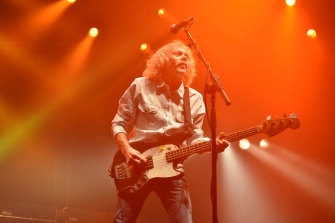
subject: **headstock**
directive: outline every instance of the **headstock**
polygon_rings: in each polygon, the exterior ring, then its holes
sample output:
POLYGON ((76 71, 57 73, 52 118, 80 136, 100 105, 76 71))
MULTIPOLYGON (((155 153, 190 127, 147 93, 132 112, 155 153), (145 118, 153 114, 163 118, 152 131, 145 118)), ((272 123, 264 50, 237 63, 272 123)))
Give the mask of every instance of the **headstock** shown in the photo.
POLYGON ((284 114, 282 118, 276 117, 272 118, 271 116, 268 116, 266 122, 265 120, 261 126, 260 131, 260 132, 264 133, 270 136, 271 137, 283 131, 288 128, 295 129, 296 129, 300 126, 300 122, 298 118, 297 119, 297 114, 290 114, 288 118, 287 115, 284 114))

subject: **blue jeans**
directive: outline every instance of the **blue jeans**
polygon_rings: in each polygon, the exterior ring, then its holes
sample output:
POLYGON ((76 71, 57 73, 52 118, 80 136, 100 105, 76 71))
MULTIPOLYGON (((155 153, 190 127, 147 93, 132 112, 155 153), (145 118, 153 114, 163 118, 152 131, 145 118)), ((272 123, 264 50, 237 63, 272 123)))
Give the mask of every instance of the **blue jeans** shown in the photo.
POLYGON ((171 222, 180 223, 192 223, 192 210, 191 203, 188 191, 183 176, 176 176, 178 177, 166 178, 157 178, 153 179, 146 184, 141 190, 133 194, 128 195, 122 194, 117 195, 119 199, 118 203, 114 218, 114 223, 126 223, 135 222, 138 215, 142 207, 145 200, 149 194, 153 191, 156 193, 162 202, 164 207, 168 214, 169 218, 171 222))

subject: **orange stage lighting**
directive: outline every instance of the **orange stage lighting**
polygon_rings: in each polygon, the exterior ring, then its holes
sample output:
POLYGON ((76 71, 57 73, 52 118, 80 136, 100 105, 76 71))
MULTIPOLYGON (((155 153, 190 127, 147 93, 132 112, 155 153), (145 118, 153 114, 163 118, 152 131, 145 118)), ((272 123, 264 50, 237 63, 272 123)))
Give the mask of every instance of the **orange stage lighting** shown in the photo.
POLYGON ((29 18, 27 18, 22 26, 23 31, 30 34, 31 35, 39 36, 40 33, 43 32, 52 25, 56 21, 69 5, 68 2, 64 1, 57 1, 43 8, 38 10, 37 12, 33 12, 29 18))
POLYGON ((0 51, 0 57, 2 52, 5 53, 5 56, 9 58, 13 61, 19 63, 20 65, 25 67, 25 69, 29 70, 31 74, 35 75, 41 78, 45 77, 45 73, 47 69, 45 65, 41 63, 37 63, 37 60, 32 55, 28 55, 23 49, 20 49, 16 47, 13 47, 15 42, 15 41, 7 39, 0 32, 0 48, 3 52, 0 51))
POLYGON ((307 35, 309 38, 313 38, 312 39, 316 37, 316 35, 317 35, 315 30, 314 29, 310 29, 307 31, 307 35))
POLYGON ((1 97, 0 99, 0 122, 2 123, 2 127, 6 127, 11 125, 16 119, 14 112, 10 109, 10 108, 1 97))
POLYGON ((166 16, 166 14, 167 14, 165 9, 163 8, 162 8, 158 10, 158 15, 161 16, 166 16))
POLYGON ((89 35, 92 37, 96 37, 98 34, 99 33, 97 28, 94 27, 89 30, 89 35))
POLYGON ((140 50, 145 53, 148 52, 149 52, 150 48, 150 46, 146 43, 142 43, 140 47, 140 50))
POLYGON ((261 161, 273 169, 284 175, 286 179, 291 181, 296 184, 296 186, 303 190, 307 193, 306 196, 310 196, 330 207, 335 207, 335 195, 333 187, 333 173, 327 168, 321 164, 307 159, 307 158, 300 155, 294 153, 287 149, 272 145, 272 148, 271 152, 266 152, 262 150, 252 149, 254 150, 249 150, 250 154, 261 161))
POLYGON ((250 148, 250 143, 248 139, 243 139, 239 141, 239 145, 241 149, 246 150, 250 148))
POLYGON ((63 74, 65 73, 67 75, 61 75, 60 77, 59 84, 63 86, 68 86, 74 83, 77 79, 78 78, 80 78, 80 74, 84 67, 90 51, 93 41, 93 40, 90 36, 86 36, 73 50, 66 58, 61 66, 60 65, 61 69, 58 71, 58 74, 63 74))
POLYGON ((267 140, 263 139, 262 139, 259 144, 261 148, 265 149, 269 147, 269 142, 267 140))
MULTIPOLYGON (((59 107, 63 106, 71 100, 75 98, 83 85, 83 76, 80 76, 81 72, 85 67, 86 63, 93 41, 93 40, 90 36, 86 35, 84 39, 80 42, 78 44, 64 61, 55 72, 56 76, 60 78, 54 83, 58 87, 55 92, 55 97, 50 100, 46 105, 32 114, 17 121, 13 124, 7 120, 11 117, 9 115, 5 116, 9 126, 6 130, 6 134, 0 137, 0 164, 4 158, 13 153, 16 150, 10 149, 15 145, 22 142, 27 139, 31 138, 35 132, 41 128, 46 121, 59 107)), ((0 115, 6 115, 9 111, 0 100, 0 115)))
POLYGON ((289 6, 293 6, 295 4, 295 0, 286 0, 286 4, 289 6))

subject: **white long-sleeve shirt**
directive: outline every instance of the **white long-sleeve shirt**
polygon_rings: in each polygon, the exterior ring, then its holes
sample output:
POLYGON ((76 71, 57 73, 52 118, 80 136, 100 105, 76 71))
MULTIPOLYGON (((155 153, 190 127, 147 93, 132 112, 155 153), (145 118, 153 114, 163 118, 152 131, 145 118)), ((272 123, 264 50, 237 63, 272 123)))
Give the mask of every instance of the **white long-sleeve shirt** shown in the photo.
POLYGON ((169 86, 162 82, 158 84, 146 77, 140 78, 136 78, 120 99, 119 103, 119 107, 115 116, 112 122, 112 130, 114 137, 121 132, 128 134, 134 127, 134 135, 129 141, 130 144, 143 143, 159 145, 169 143, 181 146, 191 145, 198 140, 203 138, 203 133, 202 126, 205 113, 205 108, 201 94, 193 89, 189 87, 190 97, 191 116, 194 127, 195 127, 191 136, 185 140, 186 136, 184 125, 183 101, 184 89, 183 83, 177 91, 170 91, 169 86))

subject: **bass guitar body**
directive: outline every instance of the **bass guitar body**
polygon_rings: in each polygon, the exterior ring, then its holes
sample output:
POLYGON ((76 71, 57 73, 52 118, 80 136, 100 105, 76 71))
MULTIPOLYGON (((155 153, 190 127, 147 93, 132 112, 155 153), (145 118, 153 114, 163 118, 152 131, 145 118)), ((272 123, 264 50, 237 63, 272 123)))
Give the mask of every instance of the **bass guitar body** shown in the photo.
POLYGON ((180 174, 181 172, 177 170, 177 163, 172 161, 168 161, 166 157, 166 153, 175 150, 179 148, 174 145, 168 144, 170 145, 163 145, 146 150, 143 154, 146 158, 148 160, 144 163, 133 166, 126 163, 126 160, 122 153, 119 151, 115 154, 111 168, 109 169, 110 175, 114 178, 115 184, 119 192, 133 193, 139 190, 149 181, 154 178, 164 178, 176 176, 180 174))

